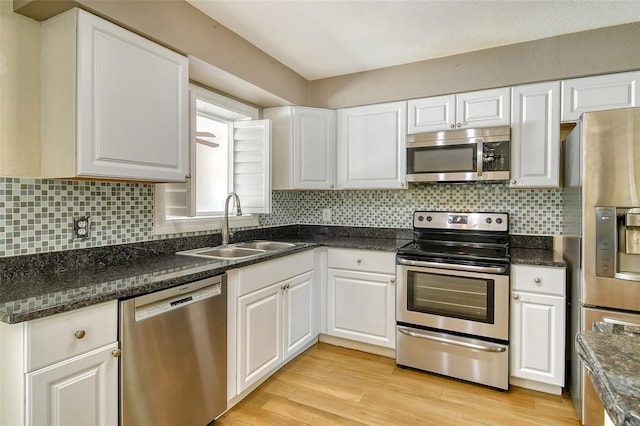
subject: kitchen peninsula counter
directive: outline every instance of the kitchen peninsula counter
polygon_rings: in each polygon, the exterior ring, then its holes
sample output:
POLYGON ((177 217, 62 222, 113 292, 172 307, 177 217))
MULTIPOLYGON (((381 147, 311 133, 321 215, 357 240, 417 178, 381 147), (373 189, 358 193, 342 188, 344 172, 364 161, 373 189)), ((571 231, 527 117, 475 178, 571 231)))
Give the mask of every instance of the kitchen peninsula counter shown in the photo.
POLYGON ((578 354, 586 367, 590 377, 607 413, 616 426, 640 426, 640 335, 627 334, 610 325, 597 326, 593 328, 600 331, 581 331, 576 336, 576 346, 578 354))

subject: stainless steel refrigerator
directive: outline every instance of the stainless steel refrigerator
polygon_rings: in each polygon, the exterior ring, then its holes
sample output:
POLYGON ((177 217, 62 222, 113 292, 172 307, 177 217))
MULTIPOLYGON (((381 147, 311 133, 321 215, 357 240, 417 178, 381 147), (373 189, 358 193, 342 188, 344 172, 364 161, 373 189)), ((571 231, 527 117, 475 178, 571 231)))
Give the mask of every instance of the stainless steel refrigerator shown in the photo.
POLYGON ((563 236, 565 258, 568 264, 570 286, 570 330, 567 347, 571 348, 570 359, 570 393, 583 424, 590 426, 604 424, 603 408, 592 384, 575 351, 575 335, 580 330, 591 330, 594 321, 617 322, 640 324, 640 107, 583 114, 578 124, 565 141, 564 147, 563 236))

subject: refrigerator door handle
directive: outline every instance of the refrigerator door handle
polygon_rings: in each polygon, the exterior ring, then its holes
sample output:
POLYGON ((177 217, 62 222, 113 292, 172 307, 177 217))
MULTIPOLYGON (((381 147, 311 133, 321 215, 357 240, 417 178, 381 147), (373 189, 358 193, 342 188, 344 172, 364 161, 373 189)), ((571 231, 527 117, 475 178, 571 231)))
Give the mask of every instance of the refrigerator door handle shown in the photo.
POLYGON ((602 317, 602 320, 604 323, 617 325, 628 326, 633 326, 640 327, 640 324, 622 320, 616 318, 608 317, 602 317))

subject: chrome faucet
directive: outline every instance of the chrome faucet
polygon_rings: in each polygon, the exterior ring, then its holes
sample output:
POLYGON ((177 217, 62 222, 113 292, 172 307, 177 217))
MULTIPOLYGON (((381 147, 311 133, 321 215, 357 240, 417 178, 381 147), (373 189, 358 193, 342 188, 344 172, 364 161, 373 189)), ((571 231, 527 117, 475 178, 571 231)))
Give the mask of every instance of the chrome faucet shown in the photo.
POLYGON ((239 196, 234 192, 230 192, 227 196, 225 201, 223 226, 221 231, 222 241, 222 245, 227 245, 229 242, 229 235, 230 237, 229 226, 228 211, 230 198, 233 198, 236 205, 236 216, 241 216, 242 214, 239 196))

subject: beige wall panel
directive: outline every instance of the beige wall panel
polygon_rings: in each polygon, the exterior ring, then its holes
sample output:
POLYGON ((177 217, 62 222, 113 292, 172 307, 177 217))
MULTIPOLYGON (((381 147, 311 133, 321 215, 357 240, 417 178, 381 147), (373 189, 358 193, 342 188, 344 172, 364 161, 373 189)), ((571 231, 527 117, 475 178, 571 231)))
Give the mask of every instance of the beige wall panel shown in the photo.
POLYGON ((13 13, 11 2, 0 0, 0 176, 21 177, 35 177, 39 175, 40 169, 40 29, 39 23, 23 16, 13 13))
MULTIPOLYGON (((235 77, 241 81, 247 82, 247 86, 242 88, 246 99, 246 92, 251 93, 251 87, 262 89, 257 98, 247 100, 257 103, 264 97, 264 91, 274 95, 272 103, 280 103, 280 99, 295 104, 304 105, 308 104, 308 82, 304 78, 184 1, 168 0, 115 1, 103 0, 84 0, 57 2, 42 0, 25 1, 19 0, 14 4, 15 10, 40 21, 74 5, 85 9, 186 55, 195 57, 211 66, 211 74, 204 73, 199 69, 197 82, 238 97, 241 93, 229 93, 225 87, 219 87, 227 80, 220 80, 220 70, 235 77)), ((230 90, 234 90, 234 84, 230 90)))
POLYGON ((310 104, 319 107, 335 108, 415 98, 550 80, 555 80, 579 76, 640 69, 640 55, 637 50, 640 43, 640 22, 619 26, 561 36, 409 64, 313 81, 310 84, 310 104))

